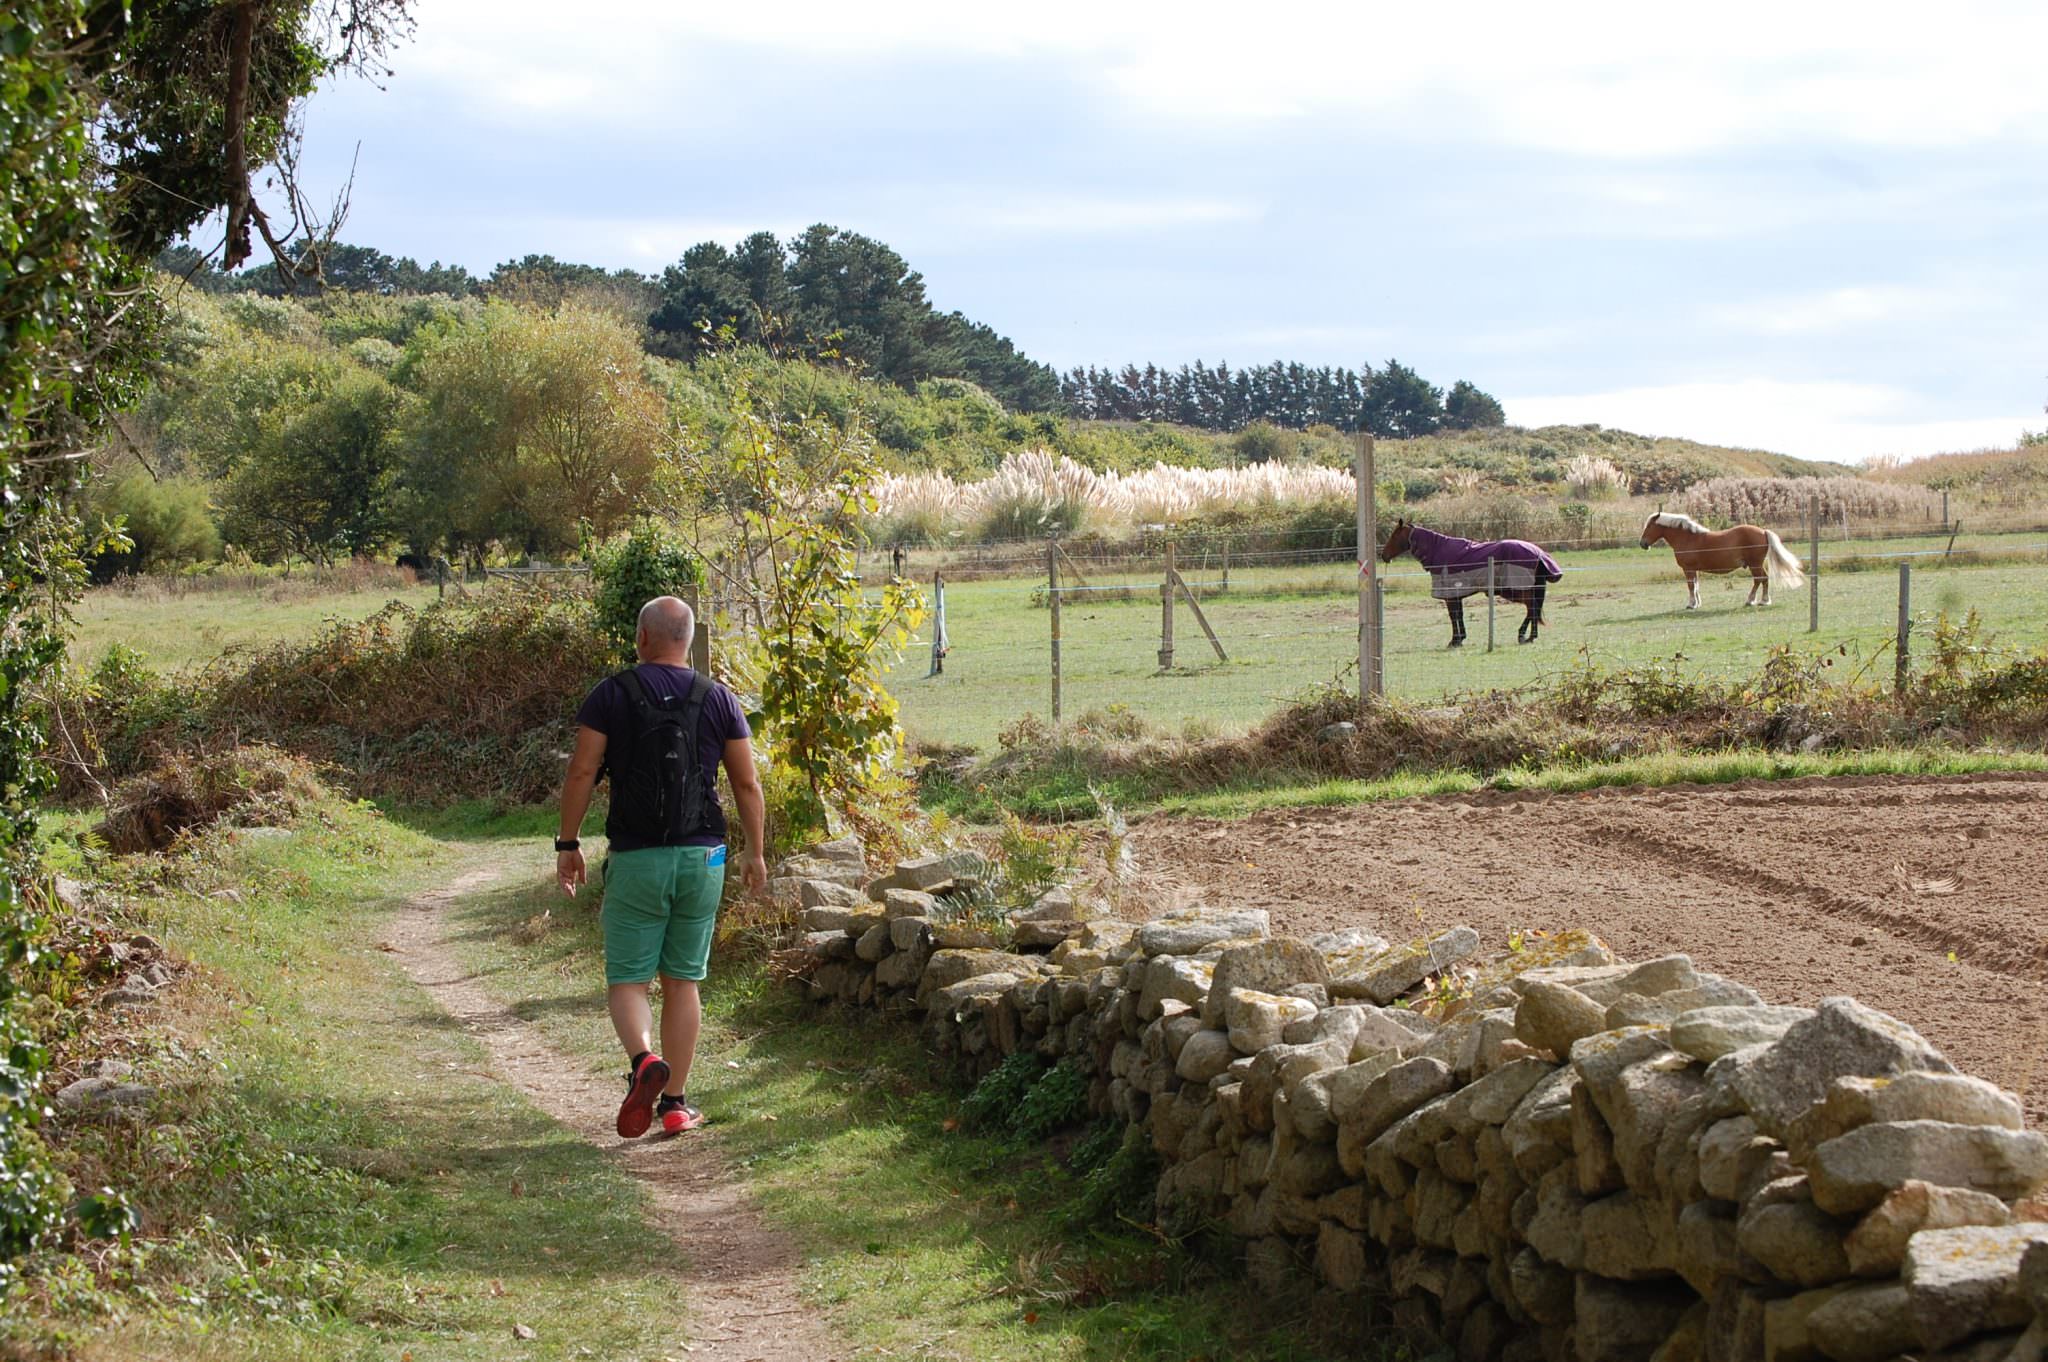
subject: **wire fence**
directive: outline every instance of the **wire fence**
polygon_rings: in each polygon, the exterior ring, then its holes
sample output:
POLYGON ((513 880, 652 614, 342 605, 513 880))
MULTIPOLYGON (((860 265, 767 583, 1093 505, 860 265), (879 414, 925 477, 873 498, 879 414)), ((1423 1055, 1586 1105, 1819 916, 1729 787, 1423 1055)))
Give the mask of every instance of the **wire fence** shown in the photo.
MULTIPOLYGON (((931 656, 932 619, 891 677, 906 727, 917 739, 987 746, 1027 713, 1049 720, 1055 709, 1055 626, 1059 718, 1107 728, 1210 732, 1241 731, 1318 682, 1357 688, 1361 597, 1354 549, 1233 552, 1180 545, 1091 556, 1040 542, 1001 574, 909 558, 904 569, 928 586, 944 583, 944 657, 931 656)), ((2048 532, 1980 534, 1952 524, 1926 524, 1861 535, 1823 534, 1815 573, 1811 528, 1782 536, 1809 571, 1805 585, 1773 584, 1769 605, 1749 605, 1749 575, 1703 576, 1697 609, 1668 547, 1547 544, 1564 569, 1564 579, 1548 588, 1534 639, 1526 642, 1529 607, 1480 593, 1462 601, 1465 632, 1455 649, 1450 607, 1432 594, 1432 577, 1409 559, 1381 569, 1382 673, 1386 694, 1419 701, 1464 691, 1522 687, 1584 662, 1615 668, 1658 662, 1696 674, 1751 675, 1777 645, 1827 653, 1845 667, 1890 669, 1903 611, 1910 641, 1941 614, 1959 619, 1973 610, 1995 641, 2029 649, 2048 644, 2048 532)))
MULTIPOLYGON (((1332 524, 1324 527, 1265 529, 1198 529, 1158 526, 1124 538, 1058 537, 1064 558, 1084 571, 1111 572, 1154 565, 1172 544, 1183 562, 1222 576, 1247 568, 1356 561, 1356 531, 1351 524, 1332 524)), ((1828 557, 1890 551, 1892 546, 1911 541, 1916 552, 1935 554, 1965 549, 1972 540, 2028 535, 2048 539, 2048 519, 2007 515, 1998 520, 1863 521, 1843 516, 1822 517, 1817 537, 1828 557)), ((1042 570, 1047 536, 953 545, 879 545, 866 550, 859 560, 865 579, 877 583, 894 574, 920 580, 939 570, 951 581, 1035 574, 1042 570)), ((1529 539, 1555 555, 1636 548, 1639 535, 1604 533, 1522 534, 1497 519, 1469 521, 1427 521, 1430 528, 1449 535, 1482 540, 1513 536, 1529 539)), ((1801 519, 1759 522, 1804 558, 1817 528, 1801 519)))

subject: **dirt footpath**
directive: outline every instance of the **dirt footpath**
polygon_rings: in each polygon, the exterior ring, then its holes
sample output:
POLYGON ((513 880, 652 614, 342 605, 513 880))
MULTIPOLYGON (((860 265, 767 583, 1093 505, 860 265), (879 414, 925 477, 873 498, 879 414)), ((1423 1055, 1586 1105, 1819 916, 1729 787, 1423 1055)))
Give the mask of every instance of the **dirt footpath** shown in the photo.
POLYGON ((1304 932, 1356 924, 1396 939, 1465 922, 1499 951, 1513 929, 1589 927, 1629 959, 1683 950, 1703 966, 1754 986, 1771 1002, 1808 1004, 1827 994, 1851 994, 1916 1026, 1960 1066, 2022 1093, 2034 1124, 2048 1119, 2048 776, 1956 778, 1852 778, 1554 795, 1476 794, 1344 808, 1278 810, 1231 822, 1153 817, 1133 830, 1138 865, 1203 890, 1208 900, 1271 909, 1275 931, 1304 932))
POLYGON ((847 1354, 815 1311, 798 1297, 796 1284, 802 1268, 800 1245, 765 1224, 740 1180, 720 1156, 715 1129, 669 1140, 657 1136, 621 1141, 613 1126, 622 1086, 581 1061, 554 1050, 512 1011, 491 999, 454 952, 446 909, 463 896, 488 887, 506 872, 494 865, 422 895, 394 916, 390 943, 409 975, 485 1048, 499 1077, 519 1087, 536 1106, 615 1158, 647 1191, 654 1226, 671 1239, 682 1259, 688 1296, 673 1351, 723 1362, 831 1362, 847 1354))

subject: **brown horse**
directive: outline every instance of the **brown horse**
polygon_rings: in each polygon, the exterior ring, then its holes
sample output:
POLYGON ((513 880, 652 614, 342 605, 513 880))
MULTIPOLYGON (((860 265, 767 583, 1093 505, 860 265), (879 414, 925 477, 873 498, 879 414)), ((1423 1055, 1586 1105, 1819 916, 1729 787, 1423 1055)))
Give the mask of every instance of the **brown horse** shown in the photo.
POLYGON ((1713 532, 1684 514, 1659 512, 1648 518, 1641 537, 1641 547, 1647 549, 1660 540, 1669 544, 1686 579, 1689 595, 1687 609, 1699 608, 1698 573, 1727 574, 1746 567, 1753 579, 1745 606, 1769 606, 1774 583, 1796 590, 1806 581, 1798 559, 1785 546, 1776 533, 1754 525, 1744 524, 1713 532))

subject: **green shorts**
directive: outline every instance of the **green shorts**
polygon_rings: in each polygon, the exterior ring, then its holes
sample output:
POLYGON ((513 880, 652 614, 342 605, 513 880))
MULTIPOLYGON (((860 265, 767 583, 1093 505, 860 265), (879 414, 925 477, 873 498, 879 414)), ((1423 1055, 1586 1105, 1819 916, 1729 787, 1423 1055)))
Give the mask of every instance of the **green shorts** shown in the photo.
POLYGON ((655 976, 700 981, 706 976, 714 925, 722 893, 727 855, 726 847, 681 846, 649 848, 612 854, 606 865, 602 916, 607 984, 650 982, 655 976))

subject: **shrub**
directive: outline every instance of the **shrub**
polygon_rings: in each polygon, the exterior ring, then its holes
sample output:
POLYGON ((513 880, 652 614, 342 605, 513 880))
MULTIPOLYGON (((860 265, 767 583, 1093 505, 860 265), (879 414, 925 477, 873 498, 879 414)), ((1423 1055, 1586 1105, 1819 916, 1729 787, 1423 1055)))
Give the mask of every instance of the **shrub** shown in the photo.
POLYGON ((692 551, 663 523, 650 517, 637 522, 630 531, 588 551, 594 586, 593 606, 597 628, 613 641, 620 665, 632 663, 639 611, 649 601, 662 596, 682 596, 703 582, 703 567, 692 551))
POLYGON ((129 547, 110 547, 92 559, 93 580, 103 582, 119 574, 158 573, 218 559, 223 542, 213 518, 204 486, 184 479, 159 480, 138 472, 119 479, 95 497, 96 509, 110 520, 119 518, 129 547))
POLYGON ((1117 1134, 1115 1150, 1084 1175, 1080 1192, 1067 1212, 1072 1220, 1083 1225, 1115 1218, 1135 1224, 1149 1224, 1155 1216, 1160 1160, 1144 1127, 1126 1123, 1117 1134))
POLYGON ((1070 1060, 1064 1060, 1040 1076, 1009 1115, 1008 1123, 1011 1133, 1023 1140, 1040 1141, 1058 1131, 1080 1123, 1087 1117, 1089 1080, 1078 1064, 1070 1060))
POLYGON ((1234 458, 1243 463, 1251 465, 1286 462, 1294 452, 1296 441, 1287 433, 1267 422, 1255 422, 1238 433, 1231 441, 1231 450, 1234 458))
POLYGON ((1010 1116, 1022 1105, 1026 1095, 1047 1069, 1047 1061, 1034 1051, 1021 1050, 1008 1056, 978 1082, 961 1104, 961 1122, 970 1129, 1002 1128, 1008 1125, 1010 1116))

